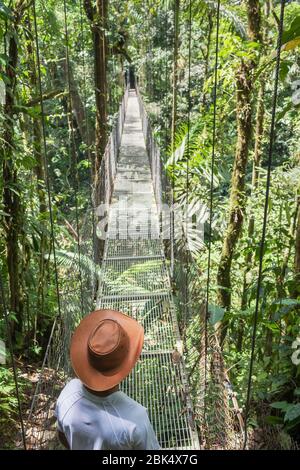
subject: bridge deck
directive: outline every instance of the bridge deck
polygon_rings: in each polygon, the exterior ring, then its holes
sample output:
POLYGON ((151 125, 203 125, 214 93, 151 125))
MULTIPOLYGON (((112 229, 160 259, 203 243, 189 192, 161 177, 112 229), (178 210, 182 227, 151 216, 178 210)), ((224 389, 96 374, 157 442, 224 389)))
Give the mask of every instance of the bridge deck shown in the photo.
POLYGON ((192 412, 187 393, 184 366, 182 362, 174 363, 172 353, 175 349, 182 350, 175 309, 172 298, 169 274, 164 255, 162 241, 159 235, 159 219, 154 194, 149 163, 142 128, 137 97, 134 91, 130 91, 117 168, 117 173, 109 213, 107 235, 101 273, 101 283, 98 294, 97 308, 114 308, 135 318, 145 327, 145 342, 141 358, 131 374, 123 383, 123 390, 146 407, 162 448, 195 449, 199 448, 199 441, 193 425, 192 412))

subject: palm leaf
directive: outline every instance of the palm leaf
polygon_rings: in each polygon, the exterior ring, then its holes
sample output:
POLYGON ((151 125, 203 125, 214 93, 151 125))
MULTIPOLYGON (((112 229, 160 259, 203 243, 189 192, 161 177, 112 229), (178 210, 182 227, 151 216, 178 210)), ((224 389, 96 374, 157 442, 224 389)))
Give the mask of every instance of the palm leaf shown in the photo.
MULTIPOLYGON (((230 22, 234 28, 237 34, 243 39, 247 39, 247 33, 246 28, 243 22, 238 16, 237 14, 223 5, 220 5, 220 16, 224 18, 230 22)), ((218 3, 214 0, 204 0, 204 3, 212 10, 216 11, 218 3)))

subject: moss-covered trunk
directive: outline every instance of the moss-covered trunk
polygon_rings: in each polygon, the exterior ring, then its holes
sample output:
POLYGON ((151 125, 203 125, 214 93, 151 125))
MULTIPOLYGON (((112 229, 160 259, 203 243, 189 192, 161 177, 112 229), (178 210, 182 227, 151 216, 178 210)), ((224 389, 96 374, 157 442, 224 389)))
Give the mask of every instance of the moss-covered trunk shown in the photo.
POLYGON ((107 49, 105 32, 107 12, 107 0, 97 0, 96 5, 96 13, 94 17, 94 37, 95 71, 95 82, 96 104, 96 137, 95 141, 96 145, 95 152, 95 164, 94 168, 95 174, 95 184, 96 204, 102 202, 100 199, 100 191, 99 170, 104 153, 107 141, 107 92, 106 69, 106 53, 107 49))
MULTIPOLYGON (((262 149, 262 143, 264 132, 264 127, 265 107, 264 103, 265 95, 265 78, 262 76, 260 83, 257 101, 255 138, 255 142, 252 171, 252 182, 251 191, 253 195, 258 188, 259 174, 259 168, 261 163, 262 149)), ((241 310, 245 310, 247 307, 249 280, 249 274, 252 264, 252 251, 249 249, 245 258, 245 267, 243 275, 243 285, 241 301, 241 310)), ((242 319, 238 324, 237 343, 237 350, 242 351, 244 325, 242 319)), ((249 218, 248 227, 248 238, 250 243, 253 238, 255 226, 255 217, 253 213, 251 213, 249 218)))
MULTIPOLYGON (((256 66, 256 62, 252 56, 251 58, 242 59, 240 64, 236 72, 236 101, 237 139, 235 157, 232 173, 229 208, 229 216, 221 254, 217 277, 218 291, 218 302, 220 306, 226 309, 226 314, 220 332, 220 339, 222 345, 226 336, 228 325, 228 315, 231 305, 231 265, 237 242, 242 230, 245 205, 246 201, 245 196, 245 175, 248 159, 248 153, 251 140, 252 126, 252 120, 251 105, 253 85, 253 71, 256 66)), ((260 21, 260 5, 258 0, 247 0, 248 34, 249 40, 258 42, 261 40, 260 21)))
MULTIPOLYGON (((105 31, 106 31, 108 0, 96 0, 95 5, 89 0, 85 0, 84 3, 86 14, 91 23, 91 27, 93 35, 94 53, 94 77, 95 87, 96 109, 95 147, 95 154, 93 162, 94 196, 94 204, 96 208, 104 201, 104 183, 100 179, 100 168, 107 142, 107 53, 108 49, 105 31)), ((104 245, 103 240, 96 238, 94 247, 95 259, 95 263, 99 263, 103 252, 104 245)))
MULTIPOLYGON (((218 302, 224 308, 229 310, 231 305, 231 278, 230 271, 235 247, 242 230, 245 204, 245 196, 244 192, 245 184, 245 172, 248 159, 248 151, 251 138, 251 131, 252 127, 251 116, 251 77, 249 64, 243 61, 240 66, 236 74, 237 90, 237 104, 236 108, 237 114, 237 126, 238 134, 234 164, 232 174, 230 198, 229 218, 226 232, 223 243, 221 257, 218 269, 217 282, 219 287, 218 294, 218 302)), ((225 339, 227 325, 223 325, 221 340, 225 339)))
POLYGON ((18 35, 20 16, 15 10, 8 41, 6 75, 5 96, 4 113, 5 117, 1 153, 3 169, 3 204, 5 216, 4 221, 4 229, 6 244, 6 257, 9 281, 10 295, 10 311, 15 314, 16 320, 12 325, 12 332, 14 336, 17 331, 21 333, 23 321, 23 307, 20 278, 20 252, 19 247, 20 225, 20 218, 21 214, 20 207, 21 202, 20 198, 18 177, 15 162, 15 120, 14 111, 16 87, 18 58, 18 35))

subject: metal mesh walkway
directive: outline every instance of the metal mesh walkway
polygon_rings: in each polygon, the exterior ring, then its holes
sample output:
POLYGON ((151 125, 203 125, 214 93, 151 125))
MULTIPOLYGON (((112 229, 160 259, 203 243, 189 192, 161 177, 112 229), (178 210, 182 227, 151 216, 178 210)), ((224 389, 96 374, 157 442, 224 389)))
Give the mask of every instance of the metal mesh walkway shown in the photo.
POLYGON ((192 411, 188 395, 183 361, 174 361, 174 350, 182 351, 175 309, 172 298, 170 280, 159 232, 159 218, 154 194, 149 162, 146 150, 139 110, 138 99, 134 91, 130 91, 113 193, 109 211, 107 234, 101 273, 101 279, 96 308, 114 308, 137 319, 143 326, 145 331, 145 342, 141 357, 133 372, 122 385, 124 391, 146 407, 162 448, 195 449, 199 448, 197 433, 194 428, 192 411))

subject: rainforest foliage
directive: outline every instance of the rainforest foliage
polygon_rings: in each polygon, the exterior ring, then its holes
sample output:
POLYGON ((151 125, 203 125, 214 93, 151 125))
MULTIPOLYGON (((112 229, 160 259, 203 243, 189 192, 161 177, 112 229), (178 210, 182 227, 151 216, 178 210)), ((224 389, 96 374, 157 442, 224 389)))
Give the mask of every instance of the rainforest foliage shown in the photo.
MULTIPOLYGON (((280 27, 280 0, 221 0, 218 20, 218 2, 209 0, 128 0, 84 0, 61 2, 53 0, 14 0, 0 2, 0 195, 0 254, 2 282, 15 354, 24 362, 41 363, 57 310, 57 287, 63 293, 71 254, 77 251, 78 239, 85 240, 92 232, 84 216, 100 192, 99 168, 124 89, 125 71, 132 67, 151 120, 175 202, 183 205, 188 201, 196 219, 201 207, 212 208, 212 225, 205 223, 203 237, 192 230, 185 233, 189 249, 179 243, 176 249, 174 292, 181 308, 180 325, 187 341, 197 335, 197 321, 207 297, 207 265, 210 245, 209 323, 218 335, 227 369, 241 408, 246 401, 265 202, 278 35, 280 27), (182 287, 188 285, 188 298, 183 299, 182 287), (53 255, 54 237, 57 249, 57 260, 53 255), (58 286, 54 265, 58 265, 58 286)), ((287 0, 283 28, 270 189, 267 211, 267 228, 262 263, 262 273, 252 382, 251 425, 255 427, 266 425, 273 426, 297 441, 300 437, 300 368, 297 354, 300 323, 300 54, 300 3, 287 0)), ((13 419, 17 404, 11 396, 12 376, 9 367, 3 366, 0 370, 1 420, 13 419)), ((88 273, 99 260, 86 255, 79 261, 88 273)), ((0 339, 8 339, 4 314, 0 321, 0 339)))

